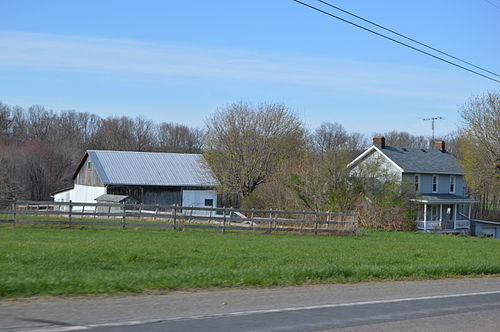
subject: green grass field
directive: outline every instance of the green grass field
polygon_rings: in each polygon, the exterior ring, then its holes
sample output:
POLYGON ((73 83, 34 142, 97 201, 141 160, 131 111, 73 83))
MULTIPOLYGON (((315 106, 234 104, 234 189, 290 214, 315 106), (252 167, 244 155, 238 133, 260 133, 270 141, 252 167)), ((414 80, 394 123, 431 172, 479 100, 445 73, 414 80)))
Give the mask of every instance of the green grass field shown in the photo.
POLYGON ((444 235, 367 231, 357 237, 288 235, 280 234, 274 235, 188 231, 184 232, 147 230, 68 229, 0 226, 0 297, 73 294, 97 294, 190 288, 289 285, 308 283, 353 282, 376 280, 422 279, 491 274, 500 274, 500 240, 444 235))

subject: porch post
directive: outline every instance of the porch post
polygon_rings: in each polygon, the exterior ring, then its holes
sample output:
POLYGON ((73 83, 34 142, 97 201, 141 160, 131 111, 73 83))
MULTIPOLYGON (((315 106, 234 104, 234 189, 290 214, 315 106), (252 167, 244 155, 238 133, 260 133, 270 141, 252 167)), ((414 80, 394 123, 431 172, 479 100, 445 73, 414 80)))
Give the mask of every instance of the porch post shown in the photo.
POLYGON ((471 216, 471 204, 469 204, 468 209, 468 218, 470 222, 471 216))
POLYGON ((428 231, 427 230, 427 228, 426 225, 427 227, 426 219, 427 205, 428 204, 424 203, 424 216, 423 214, 424 220, 423 219, 424 223, 424 232, 428 231))
POLYGON ((454 229, 457 229, 457 212, 458 204, 454 204, 453 207, 454 211, 453 212, 454 225, 454 229))

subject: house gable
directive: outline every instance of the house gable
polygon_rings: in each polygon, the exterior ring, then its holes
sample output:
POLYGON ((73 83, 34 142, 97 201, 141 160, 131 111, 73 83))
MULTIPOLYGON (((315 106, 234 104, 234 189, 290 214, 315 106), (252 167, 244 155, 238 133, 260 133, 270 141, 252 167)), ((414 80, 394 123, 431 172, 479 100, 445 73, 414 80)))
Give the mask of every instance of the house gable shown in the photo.
MULTIPOLYGON (((400 181, 403 169, 389 158, 385 154, 381 152, 379 148, 373 145, 357 158, 347 165, 351 168, 351 175, 361 175, 364 173, 372 173, 376 170, 369 170, 369 168, 376 168, 377 172, 381 171, 382 175, 395 175, 400 181)), ((376 178, 380 176, 375 175, 376 178)))

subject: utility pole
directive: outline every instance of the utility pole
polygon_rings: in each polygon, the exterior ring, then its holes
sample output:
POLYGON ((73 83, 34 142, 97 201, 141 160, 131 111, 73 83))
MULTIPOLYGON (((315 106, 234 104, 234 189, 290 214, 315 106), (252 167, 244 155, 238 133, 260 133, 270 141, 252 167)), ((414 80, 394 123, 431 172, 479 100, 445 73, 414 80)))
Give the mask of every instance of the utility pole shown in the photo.
POLYGON ((437 116, 438 117, 425 118, 422 120, 427 121, 431 121, 432 125, 432 142, 434 142, 435 134, 434 136, 435 130, 435 121, 443 119, 443 117, 437 116))

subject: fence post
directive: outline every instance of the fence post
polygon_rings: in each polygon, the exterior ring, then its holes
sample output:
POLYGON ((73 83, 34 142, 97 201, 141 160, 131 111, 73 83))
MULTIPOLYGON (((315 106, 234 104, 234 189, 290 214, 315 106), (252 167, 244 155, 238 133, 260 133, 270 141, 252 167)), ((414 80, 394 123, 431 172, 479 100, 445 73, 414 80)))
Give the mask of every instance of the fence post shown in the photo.
POLYGON ((141 201, 139 209, 139 217, 140 221, 142 218, 142 214, 143 204, 141 201))
POLYGON ((327 212, 327 217, 326 221, 327 225, 327 229, 329 232, 330 228, 330 213, 332 212, 328 211, 327 212))
POLYGON ((126 216, 125 203, 122 203, 122 221, 121 226, 122 224, 122 230, 124 230, 126 225, 125 222, 126 220, 126 216))
POLYGON ((278 223, 277 221, 278 217, 278 213, 276 212, 275 211, 274 220, 274 230, 277 231, 278 229, 277 227, 278 223))
POLYGON ((13 227, 16 227, 16 208, 17 210, 16 198, 13 199, 12 208, 13 227))
POLYGON ((177 216, 176 214, 177 208, 176 210, 177 204, 174 204, 173 213, 173 229, 175 230, 177 229, 176 225, 177 221, 176 223, 177 216))
POLYGON ((306 226, 306 221, 307 215, 305 211, 304 212, 304 219, 302 219, 302 222, 300 224, 300 231, 303 232, 304 230, 305 224, 306 226))
POLYGON ((254 208, 252 208, 251 216, 250 220, 251 218, 252 231, 255 231, 254 215, 254 208))
POLYGON ((226 217, 226 209, 224 206, 223 215, 223 222, 222 233, 225 233, 226 217))
POLYGON ((72 200, 69 200, 69 211, 68 218, 69 228, 73 227, 72 226, 72 208, 73 208, 72 204, 72 200))
POLYGON ((269 231, 271 234, 272 228, 272 212, 270 212, 269 215, 269 231))
POLYGON ((317 235, 318 231, 318 217, 319 217, 317 213, 317 212, 316 210, 315 217, 315 235, 317 235))

